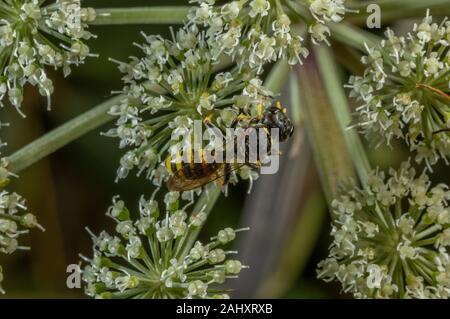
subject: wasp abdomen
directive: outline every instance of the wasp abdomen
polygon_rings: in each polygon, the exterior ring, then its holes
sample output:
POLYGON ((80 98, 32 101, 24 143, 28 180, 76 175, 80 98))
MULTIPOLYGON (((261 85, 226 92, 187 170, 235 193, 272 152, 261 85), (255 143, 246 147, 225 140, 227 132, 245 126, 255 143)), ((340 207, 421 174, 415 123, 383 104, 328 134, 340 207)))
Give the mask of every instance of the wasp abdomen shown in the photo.
POLYGON ((207 163, 202 156, 200 163, 196 163, 192 160, 188 162, 184 162, 182 157, 177 155, 175 158, 173 156, 169 156, 166 160, 165 164, 167 171, 177 177, 193 180, 205 177, 217 171, 220 165, 221 164, 215 163, 207 163))

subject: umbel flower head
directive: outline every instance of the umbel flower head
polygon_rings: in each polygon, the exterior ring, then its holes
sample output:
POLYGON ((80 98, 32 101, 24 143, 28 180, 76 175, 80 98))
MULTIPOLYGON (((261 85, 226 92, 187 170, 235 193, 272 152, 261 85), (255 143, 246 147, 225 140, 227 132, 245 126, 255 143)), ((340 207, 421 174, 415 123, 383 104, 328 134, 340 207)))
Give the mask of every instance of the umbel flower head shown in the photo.
MULTIPOLYGON (((43 230, 42 226, 38 224, 36 217, 32 214, 27 212, 27 208, 25 205, 25 199, 18 194, 5 191, 4 189, 9 183, 10 177, 15 176, 7 170, 7 160, 0 158, 0 253, 9 255, 19 249, 28 250, 30 247, 20 246, 18 240, 18 236, 28 233, 28 230, 37 227, 43 230)), ((4 291, 1 284, 3 280, 2 268, 0 265, 0 293, 4 293, 4 291)), ((0 148, 7 144, 0 142, 0 148)), ((0 122, 0 128, 2 125, 0 122)))
POLYGON ((256 106, 260 103, 267 107, 272 103, 272 93, 263 86, 261 81, 251 69, 234 67, 227 71, 218 73, 214 71, 215 64, 211 56, 211 49, 203 33, 198 31, 197 27, 193 25, 179 30, 170 41, 159 36, 144 36, 147 41, 139 46, 145 54, 141 59, 133 57, 129 63, 118 62, 120 70, 124 75, 125 86, 121 92, 127 96, 120 104, 111 108, 110 114, 118 116, 116 127, 106 133, 107 136, 120 138, 120 148, 131 148, 122 158, 118 174, 118 179, 126 177, 132 169, 137 168, 139 175, 143 172, 158 185, 167 173, 161 165, 155 170, 157 164, 164 160, 169 148, 179 146, 181 138, 193 135, 194 121, 198 120, 203 128, 206 119, 223 132, 239 114, 256 112, 256 106))
POLYGON ((417 152, 416 160, 421 163, 424 159, 429 167, 437 162, 441 158, 448 162, 450 154, 450 23, 446 19, 439 24, 433 22, 432 17, 428 14, 420 24, 415 25, 413 31, 404 36, 396 36, 392 30, 386 31, 386 38, 377 47, 367 48, 369 54, 361 60, 367 67, 363 76, 354 76, 350 78, 351 96, 357 97, 361 104, 358 110, 360 118, 360 126, 367 135, 389 143, 394 138, 404 139, 412 151, 417 152))
POLYGON ((23 115, 20 109, 23 99, 23 89, 26 83, 37 87, 41 95, 47 97, 49 109, 51 105, 50 97, 54 90, 52 81, 48 77, 45 68, 50 67, 55 69, 62 68, 65 76, 70 75, 71 65, 78 65, 84 62, 85 58, 91 55, 87 46, 84 41, 92 37, 92 34, 85 30, 87 23, 95 19, 95 11, 91 8, 80 8, 80 0, 57 0, 53 1, 31 0, 0 0, 0 107, 4 97, 7 96, 11 104, 23 115))
POLYGON ((164 200, 165 209, 161 211, 157 201, 152 198, 148 200, 141 198, 139 205, 139 218, 132 220, 124 202, 115 197, 107 214, 117 222, 116 229, 117 235, 111 235, 104 231, 97 236, 92 234, 94 255, 91 259, 83 258, 90 263, 83 269, 83 279, 86 284, 85 294, 99 298, 140 298, 153 299, 204 298, 228 298, 227 292, 219 287, 229 278, 236 278, 244 267, 238 260, 228 259, 229 255, 237 252, 223 250, 221 247, 233 241, 238 231, 228 228, 222 230, 206 244, 194 240, 207 217, 203 209, 187 213, 187 206, 180 208, 179 193, 167 193, 164 200))
POLYGON ((191 10, 188 17, 190 22, 207 27, 207 37, 213 51, 213 58, 223 52, 237 58, 238 65, 244 65, 249 64, 260 72, 264 64, 273 62, 286 57, 291 65, 299 63, 308 56, 309 52, 304 46, 304 39, 292 28, 295 23, 299 22, 307 24, 308 31, 314 43, 324 42, 328 43, 327 39, 330 34, 330 30, 325 24, 330 21, 340 22, 348 10, 344 6, 345 0, 251 0, 231 1, 221 6, 215 6, 215 0, 192 0, 189 2, 200 4, 191 10))
POLYGON ((384 172, 375 171, 369 176, 366 189, 357 188, 348 192, 332 203, 335 220, 332 229, 333 243, 331 244, 328 258, 319 263, 318 277, 326 281, 340 281, 344 292, 353 294, 356 298, 450 298, 450 211, 446 203, 450 198, 450 192, 447 186, 442 184, 433 187, 425 173, 417 177, 409 162, 404 162, 398 171, 391 169, 387 177, 384 172))

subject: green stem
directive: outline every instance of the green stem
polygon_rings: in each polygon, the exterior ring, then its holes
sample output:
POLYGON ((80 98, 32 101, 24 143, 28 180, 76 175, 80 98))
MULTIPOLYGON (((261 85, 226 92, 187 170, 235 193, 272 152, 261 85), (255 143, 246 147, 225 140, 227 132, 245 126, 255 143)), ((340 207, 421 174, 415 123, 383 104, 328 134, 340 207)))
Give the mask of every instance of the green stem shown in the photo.
POLYGON ((271 90, 272 92, 276 92, 277 93, 281 91, 284 85, 287 81, 289 76, 290 67, 287 62, 286 60, 279 60, 273 67, 267 77, 265 81, 265 86, 271 90))
MULTIPOLYGON (((200 212, 204 212, 208 218, 211 211, 219 197, 221 193, 221 188, 217 187, 214 183, 209 184, 202 193, 202 194, 199 198, 193 210, 193 215, 200 212)), ((196 229, 190 232, 188 236, 183 244, 183 248, 180 254, 179 260, 183 260, 183 258, 189 254, 189 251, 193 246, 202 228, 202 225, 196 229)))
POLYGON ((304 118, 304 121, 322 184, 328 203, 338 196, 340 188, 345 183, 354 181, 356 177, 350 154, 347 149, 345 140, 339 122, 332 108, 330 100, 335 97, 321 93, 326 91, 326 88, 321 77, 317 64, 312 54, 303 67, 297 67, 297 74, 299 81, 299 86, 301 113, 304 118))
POLYGON ((121 95, 108 100, 80 115, 34 141, 8 157, 8 169, 14 173, 18 173, 29 166, 75 140, 85 134, 114 119, 114 117, 107 114, 110 108, 120 102, 125 97, 121 95))
POLYGON ((264 282, 258 293, 258 297, 265 298, 282 298, 295 281, 297 277, 305 268, 320 235, 320 230, 323 226, 324 220, 326 216, 326 203, 319 185, 305 200, 305 204, 301 209, 300 217, 295 222, 290 240, 286 243, 287 247, 285 248, 277 261, 278 266, 275 269, 264 282))
POLYGON ((352 119, 348 102, 339 74, 337 67, 329 49, 323 45, 319 47, 314 47, 314 50, 320 72, 333 109, 341 130, 346 142, 347 150, 350 154, 359 176, 361 182, 364 184, 371 170, 370 164, 361 141, 357 133, 354 129, 349 130, 348 127, 351 123, 352 119))
POLYGON ((366 51, 365 44, 369 46, 374 46, 382 40, 379 37, 372 33, 363 30, 357 27, 351 26, 347 24, 343 23, 336 24, 334 23, 330 23, 329 26, 331 30, 333 38, 345 44, 362 51, 366 51))
POLYGON ((368 5, 373 4, 379 5, 381 9, 381 21, 384 26, 389 23, 400 19, 418 17, 423 17, 427 9, 431 10, 432 15, 445 16, 450 14, 450 8, 448 0, 380 0, 376 1, 361 2, 357 3, 355 2, 348 5, 349 9, 355 9, 360 10, 359 14, 348 14, 345 19, 348 22, 360 25, 364 25, 370 13, 367 13, 366 9, 368 5))
MULTIPOLYGON (((446 4, 448 5, 448 0, 425 0, 427 1, 421 0, 369 0, 365 1, 352 1, 346 6, 351 9, 355 9, 360 10, 365 9, 368 5, 373 4, 380 6, 382 10, 391 10, 403 9, 406 7, 420 7, 424 9, 429 8, 433 8, 434 6, 438 6, 446 4)), ((397 12, 400 14, 401 16, 401 12, 397 12)))
POLYGON ((186 20, 188 11, 190 7, 188 6, 152 6, 148 7, 115 8, 102 8, 96 9, 97 14, 97 18, 89 24, 96 25, 114 25, 137 24, 181 24, 186 20))

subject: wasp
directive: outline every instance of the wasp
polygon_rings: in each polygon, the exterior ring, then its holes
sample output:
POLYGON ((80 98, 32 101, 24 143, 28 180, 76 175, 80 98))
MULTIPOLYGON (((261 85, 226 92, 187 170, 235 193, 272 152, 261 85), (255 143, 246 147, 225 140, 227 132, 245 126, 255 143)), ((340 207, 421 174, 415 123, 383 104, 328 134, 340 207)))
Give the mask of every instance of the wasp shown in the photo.
MULTIPOLYGON (((200 159, 198 163, 193 161, 193 153, 189 154, 188 160, 184 162, 179 152, 174 156, 168 156, 165 161, 165 166, 170 175, 166 185, 170 191, 189 191, 206 185, 212 182, 216 182, 219 186, 224 186, 228 184, 232 172, 246 165, 254 169, 261 168, 261 162, 259 156, 254 163, 250 161, 248 140, 244 142, 245 163, 220 163, 211 159, 206 156, 204 151, 200 150, 198 155, 200 159)), ((258 105, 258 115, 254 117, 242 114, 236 117, 230 127, 235 128, 239 125, 243 131, 250 128, 263 129, 266 135, 268 143, 266 142, 268 153, 270 153, 272 137, 269 130, 276 127, 279 131, 279 141, 283 142, 289 139, 293 135, 294 127, 292 122, 286 114, 286 109, 281 108, 281 103, 277 102, 276 106, 272 106, 263 112, 262 105, 258 105)), ((258 148, 260 143, 258 134, 258 148)), ((236 149, 233 145, 233 149, 236 153, 236 149)), ((237 144, 235 139, 235 145, 237 144)))

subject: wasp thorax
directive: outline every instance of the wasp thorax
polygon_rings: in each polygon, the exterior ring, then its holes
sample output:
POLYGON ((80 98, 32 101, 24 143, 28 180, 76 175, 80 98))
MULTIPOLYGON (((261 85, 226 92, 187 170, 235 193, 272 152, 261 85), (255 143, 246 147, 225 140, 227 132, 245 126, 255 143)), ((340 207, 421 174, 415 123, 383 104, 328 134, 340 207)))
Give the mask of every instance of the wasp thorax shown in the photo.
POLYGON ((294 127, 292 122, 286 114, 284 110, 278 107, 273 106, 268 109, 264 114, 262 119, 262 123, 268 128, 275 128, 279 129, 279 142, 283 142, 292 136, 294 131, 294 127))

